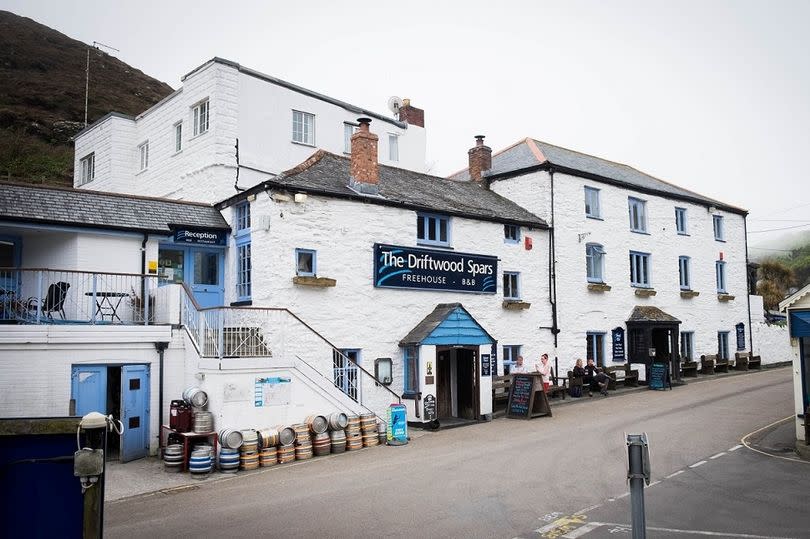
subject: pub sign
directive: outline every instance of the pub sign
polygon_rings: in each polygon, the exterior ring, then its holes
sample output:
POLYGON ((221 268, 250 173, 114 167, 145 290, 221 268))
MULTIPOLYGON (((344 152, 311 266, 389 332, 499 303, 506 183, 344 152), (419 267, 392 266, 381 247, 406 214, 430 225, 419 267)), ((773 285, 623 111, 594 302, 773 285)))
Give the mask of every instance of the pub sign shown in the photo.
POLYGON ((736 343, 737 351, 741 351, 745 350, 746 346, 745 339, 745 327, 744 323, 740 322, 735 326, 736 334, 736 343))
POLYGON ((176 229, 174 235, 174 241, 177 243, 183 243, 205 245, 226 245, 226 231, 199 230, 183 229, 176 229))
POLYGON ((497 257, 492 256, 379 244, 374 244, 374 286, 381 288, 395 288, 418 289, 493 294, 497 292, 497 257))
POLYGON ((624 337, 625 333, 624 329, 620 327, 617 327, 611 331, 612 341, 612 357, 613 361, 619 361, 623 362, 625 359, 625 341, 624 337))

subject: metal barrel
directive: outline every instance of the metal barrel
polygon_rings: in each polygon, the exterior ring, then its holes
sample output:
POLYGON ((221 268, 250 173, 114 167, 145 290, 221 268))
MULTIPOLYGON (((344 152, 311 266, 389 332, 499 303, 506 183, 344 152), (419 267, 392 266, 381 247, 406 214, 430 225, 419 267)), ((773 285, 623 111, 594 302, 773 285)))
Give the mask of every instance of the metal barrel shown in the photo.
POLYGON ((257 431, 258 435, 258 439, 260 448, 270 448, 279 445, 279 433, 278 429, 274 428, 264 428, 257 431))
POLYGON ((296 434, 295 430, 292 427, 284 425, 279 425, 274 428, 278 431, 279 445, 284 446, 290 446, 295 442, 296 434))
POLYGON ((202 390, 198 387, 190 387, 185 390, 182 395, 184 400, 190 405, 198 408, 202 408, 206 406, 208 402, 208 397, 206 392, 202 390))
POLYGON ((334 430, 330 432, 331 448, 330 446, 331 453, 343 453, 346 449, 346 436, 344 430, 334 430))
POLYGON ((166 447, 163 452, 163 456, 165 471, 170 472, 181 472, 183 465, 183 446, 179 444, 171 444, 166 447))
POLYGON ((294 461, 296 457, 295 452, 295 447, 292 445, 283 445, 278 448, 277 452, 278 458, 278 463, 281 464, 288 463, 294 461))
POLYGON ((328 425, 330 430, 334 431, 343 430, 347 427, 348 423, 348 417, 346 413, 340 412, 334 412, 328 416, 328 425))
POLYGON ((320 434, 326 432, 328 428, 328 422, 327 418, 321 415, 309 415, 305 420, 306 425, 307 424, 309 429, 312 434, 320 434))
POLYGON ((376 416, 372 413, 367 414, 361 414, 359 420, 360 418, 360 427, 363 432, 374 431, 376 432, 376 416))
POLYGON ((214 421, 212 412, 202 411, 196 411, 193 415, 193 431, 197 433, 205 433, 212 432, 214 428, 214 421))
POLYGON ((219 468, 222 472, 229 473, 234 473, 238 470, 240 462, 240 454, 238 449, 223 447, 220 452, 219 459, 219 468))
POLYGON ((206 449, 198 449, 193 451, 189 459, 188 467, 191 474, 199 476, 202 475, 207 475, 212 469, 212 459, 210 450, 206 449))
POLYGON ((379 441, 378 434, 376 430, 368 432, 362 435, 362 442, 364 447, 370 447, 379 445, 379 441))
POLYGON ((256 430, 252 429, 243 429, 241 432, 243 440, 240 448, 243 453, 250 452, 254 452, 258 451, 258 434, 256 430))
POLYGON ((314 435, 312 439, 313 452, 315 456, 319 456, 328 455, 331 451, 331 441, 329 433, 324 432, 314 435))
POLYGON ((309 434, 309 429, 308 424, 303 423, 291 425, 295 432, 295 442, 297 445, 303 443, 310 443, 309 434))
POLYGON ((251 451, 249 452, 244 452, 240 454, 240 468, 243 470, 256 470, 259 466, 259 453, 255 451, 251 451))
POLYGON ((267 447, 269 448, 262 449, 259 454, 260 464, 261 467, 267 467, 276 465, 278 462, 278 452, 276 447, 267 447))
POLYGON ((348 429, 344 432, 346 432, 346 450, 350 451, 355 450, 361 449, 363 446, 363 442, 361 434, 358 432, 352 432, 348 429))
POLYGON ((241 431, 234 429, 227 428, 219 432, 219 440, 222 447, 236 450, 240 448, 243 442, 243 437, 241 431))

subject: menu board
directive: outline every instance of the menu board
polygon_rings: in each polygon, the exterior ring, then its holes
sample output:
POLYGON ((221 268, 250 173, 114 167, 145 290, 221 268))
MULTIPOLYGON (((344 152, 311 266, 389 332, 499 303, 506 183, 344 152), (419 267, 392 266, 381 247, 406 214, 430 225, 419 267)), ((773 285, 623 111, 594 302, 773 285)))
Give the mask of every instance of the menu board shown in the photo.
POLYGON ((534 376, 518 375, 513 377, 508 404, 508 409, 507 411, 509 416, 524 417, 528 417, 531 409, 532 399, 534 391, 534 376))
POLYGON ((648 385, 649 389, 665 389, 665 386, 668 374, 668 364, 664 363, 657 363, 653 362, 650 367, 650 379, 648 385))

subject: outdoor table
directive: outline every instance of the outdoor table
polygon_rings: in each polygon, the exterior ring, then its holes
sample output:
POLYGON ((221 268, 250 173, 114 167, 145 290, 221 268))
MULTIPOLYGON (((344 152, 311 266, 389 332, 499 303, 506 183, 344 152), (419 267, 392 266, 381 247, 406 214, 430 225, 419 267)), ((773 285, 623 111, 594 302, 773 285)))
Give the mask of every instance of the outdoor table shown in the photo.
POLYGON ((160 446, 162 450, 166 447, 169 434, 173 434, 181 437, 183 448, 183 461, 181 470, 186 471, 188 467, 189 453, 189 441, 203 438, 212 442, 214 456, 213 460, 216 459, 218 443, 218 434, 214 431, 202 433, 196 432, 179 432, 173 429, 168 425, 161 425, 160 446))
POLYGON ((122 299, 129 295, 125 293, 119 292, 99 291, 101 292, 85 292, 86 296, 95 298, 96 308, 94 315, 100 315, 103 322, 107 316, 111 322, 117 319, 122 322, 121 318, 117 315, 117 310, 121 303, 122 299))

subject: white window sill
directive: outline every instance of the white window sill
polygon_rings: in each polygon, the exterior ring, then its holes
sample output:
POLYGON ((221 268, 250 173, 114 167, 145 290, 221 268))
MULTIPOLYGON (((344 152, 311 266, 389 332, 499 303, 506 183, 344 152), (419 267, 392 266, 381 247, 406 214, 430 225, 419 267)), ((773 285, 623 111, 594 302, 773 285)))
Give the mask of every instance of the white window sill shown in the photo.
POLYGON ((193 141, 205 135, 210 132, 210 129, 196 135, 193 135, 189 140, 189 142, 193 141))
POLYGON ((149 170, 148 166, 147 168, 139 170, 135 175, 136 176, 138 176, 149 171, 149 170))
POLYGON ((183 151, 182 149, 173 153, 170 157, 174 157, 182 153, 183 151))
POLYGON ((317 146, 313 143, 299 142, 300 141, 291 140, 291 143, 298 145, 314 148, 317 146))
POLYGON ((448 244, 433 243, 425 242, 417 240, 417 246, 424 247, 430 247, 449 250, 453 250, 453 247, 448 244))

